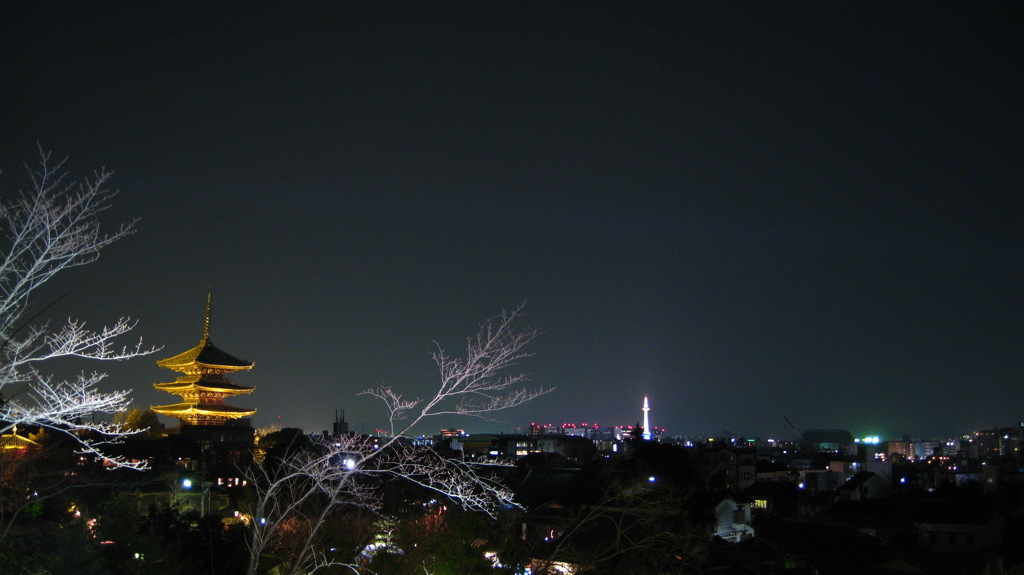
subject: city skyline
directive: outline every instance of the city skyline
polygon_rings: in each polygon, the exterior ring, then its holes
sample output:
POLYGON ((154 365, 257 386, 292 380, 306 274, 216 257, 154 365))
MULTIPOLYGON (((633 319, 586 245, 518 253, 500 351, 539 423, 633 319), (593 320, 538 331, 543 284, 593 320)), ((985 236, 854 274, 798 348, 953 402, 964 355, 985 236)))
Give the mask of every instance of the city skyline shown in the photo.
POLYGON ((165 404, 168 396, 152 387, 168 376, 155 362, 193 347, 201 340, 206 289, 213 287, 211 337, 222 350, 256 365, 234 381, 249 387, 254 425, 329 429, 335 409, 345 409, 353 430, 381 428, 386 410, 358 392, 386 383, 412 396, 427 396, 438 383, 433 342, 456 355, 481 322, 526 301, 524 321, 544 330, 520 368, 551 393, 495 422, 453 418, 428 425, 487 431, 538 422, 591 421, 636 424, 636 397, 651 397, 653 423, 681 436, 729 430, 744 436, 790 436, 784 416, 806 429, 841 428, 858 435, 942 437, 1020 421, 1024 339, 1024 166, 1019 159, 1024 129, 1024 42, 1021 4, 970 6, 946 1, 927 6, 644 3, 633 5, 410 3, 161 5, 4 2, 0 6, 0 164, 6 197, 26 184, 20 162, 34 160, 36 142, 63 158, 75 178, 106 165, 120 194, 103 218, 108 227, 140 217, 137 234, 107 248, 98 262, 70 272, 33 298, 39 309, 71 289, 42 319, 80 318, 97 327, 127 315, 140 322, 133 333, 162 351, 124 364, 68 364, 61 369, 109 371, 103 389, 132 388, 137 407, 165 404))
MULTIPOLYGON (((933 441, 960 440, 973 437, 978 433, 1017 427, 1024 428, 1024 422, 992 422, 973 429, 964 429, 955 434, 944 436, 928 436, 910 432, 897 435, 873 435, 860 428, 848 429, 836 427, 799 428, 786 417, 782 417, 789 429, 782 434, 774 435, 733 433, 729 430, 704 430, 697 433, 685 434, 676 433, 659 425, 649 424, 648 413, 654 410, 649 406, 648 397, 644 396, 643 405, 640 409, 641 414, 635 423, 628 423, 628 416, 615 422, 601 422, 593 420, 532 421, 527 425, 512 424, 494 429, 480 429, 475 433, 488 434, 499 433, 528 434, 541 433, 572 434, 566 429, 590 429, 597 432, 619 429, 632 431, 637 428, 645 429, 643 440, 667 440, 671 442, 680 439, 700 439, 724 437, 734 439, 742 437, 749 440, 796 443, 804 440, 803 432, 842 431, 851 431, 854 441, 874 444, 890 441, 933 441)), ((451 431, 458 428, 442 428, 440 432, 451 431)), ((361 433, 379 432, 383 430, 360 431, 361 433)), ((306 432, 317 433, 315 429, 306 432)))

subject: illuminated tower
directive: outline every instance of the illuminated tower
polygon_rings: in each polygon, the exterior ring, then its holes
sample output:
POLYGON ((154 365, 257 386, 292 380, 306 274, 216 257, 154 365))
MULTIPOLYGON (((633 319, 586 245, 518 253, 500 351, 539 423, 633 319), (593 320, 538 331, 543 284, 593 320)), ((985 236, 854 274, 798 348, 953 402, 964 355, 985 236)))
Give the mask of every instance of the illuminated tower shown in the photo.
POLYGON ((252 393, 254 387, 234 385, 224 374, 251 369, 254 364, 237 358, 215 347, 210 340, 210 322, 211 298, 208 292, 202 340, 198 346, 173 357, 157 361, 158 366, 182 373, 174 382, 153 384, 156 389, 181 396, 182 402, 170 405, 152 406, 153 411, 171 417, 178 418, 182 426, 222 426, 232 420, 251 416, 257 410, 231 406, 224 403, 225 399, 235 395, 252 393))
POLYGON ((651 440, 652 436, 650 429, 649 416, 649 412, 650 410, 647 395, 644 399, 644 404, 642 409, 643 413, 643 431, 642 436, 644 440, 651 440))

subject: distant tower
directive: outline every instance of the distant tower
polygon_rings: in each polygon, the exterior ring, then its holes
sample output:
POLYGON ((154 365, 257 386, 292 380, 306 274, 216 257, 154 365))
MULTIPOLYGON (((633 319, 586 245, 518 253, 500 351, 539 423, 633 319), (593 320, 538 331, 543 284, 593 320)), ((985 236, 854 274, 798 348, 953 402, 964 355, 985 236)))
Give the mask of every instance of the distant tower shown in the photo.
POLYGON ((208 293, 202 340, 197 347, 170 358, 157 361, 158 366, 184 374, 173 382, 153 384, 156 389, 180 396, 182 401, 176 404, 152 407, 153 411, 166 416, 178 418, 182 426, 222 426, 235 419, 248 417, 255 413, 254 409, 236 407, 225 404, 224 399, 237 395, 252 393, 253 387, 236 385, 223 375, 229 373, 250 370, 254 363, 239 359, 215 347, 210 340, 211 297, 208 293))
POLYGON ((333 425, 333 435, 345 435, 349 433, 349 426, 345 419, 345 411, 336 409, 335 417, 335 421, 333 425))
POLYGON ((644 440, 651 440, 652 436, 650 429, 649 416, 649 412, 650 410, 649 405, 648 398, 646 395, 644 399, 644 404, 642 410, 644 415, 643 420, 643 431, 642 436, 644 440))

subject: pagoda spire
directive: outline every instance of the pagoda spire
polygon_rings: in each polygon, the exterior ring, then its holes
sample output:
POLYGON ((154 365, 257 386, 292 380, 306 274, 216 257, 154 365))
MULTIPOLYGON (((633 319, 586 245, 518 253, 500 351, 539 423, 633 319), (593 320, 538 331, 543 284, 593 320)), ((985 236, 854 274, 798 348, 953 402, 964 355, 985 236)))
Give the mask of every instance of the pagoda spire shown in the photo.
POLYGON ((203 328, 203 341, 209 341, 210 328, 212 293, 212 285, 208 285, 208 291, 203 328))

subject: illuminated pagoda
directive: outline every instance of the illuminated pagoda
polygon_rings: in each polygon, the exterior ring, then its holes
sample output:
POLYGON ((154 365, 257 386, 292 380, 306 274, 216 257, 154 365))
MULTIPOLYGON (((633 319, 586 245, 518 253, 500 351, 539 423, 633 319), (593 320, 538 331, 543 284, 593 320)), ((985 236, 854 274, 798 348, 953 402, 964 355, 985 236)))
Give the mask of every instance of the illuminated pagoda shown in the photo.
POLYGON ((182 373, 174 382, 153 384, 156 389, 181 396, 182 402, 170 405, 152 406, 153 412, 179 419, 183 430, 188 426, 221 426, 241 424, 249 428, 248 421, 243 422, 234 420, 250 417, 257 410, 231 406, 224 403, 225 399, 236 395, 252 393, 254 387, 235 385, 225 374, 252 369, 254 364, 231 355, 214 346, 210 339, 210 296, 208 292, 202 340, 199 345, 185 352, 169 358, 157 361, 158 366, 182 373))

